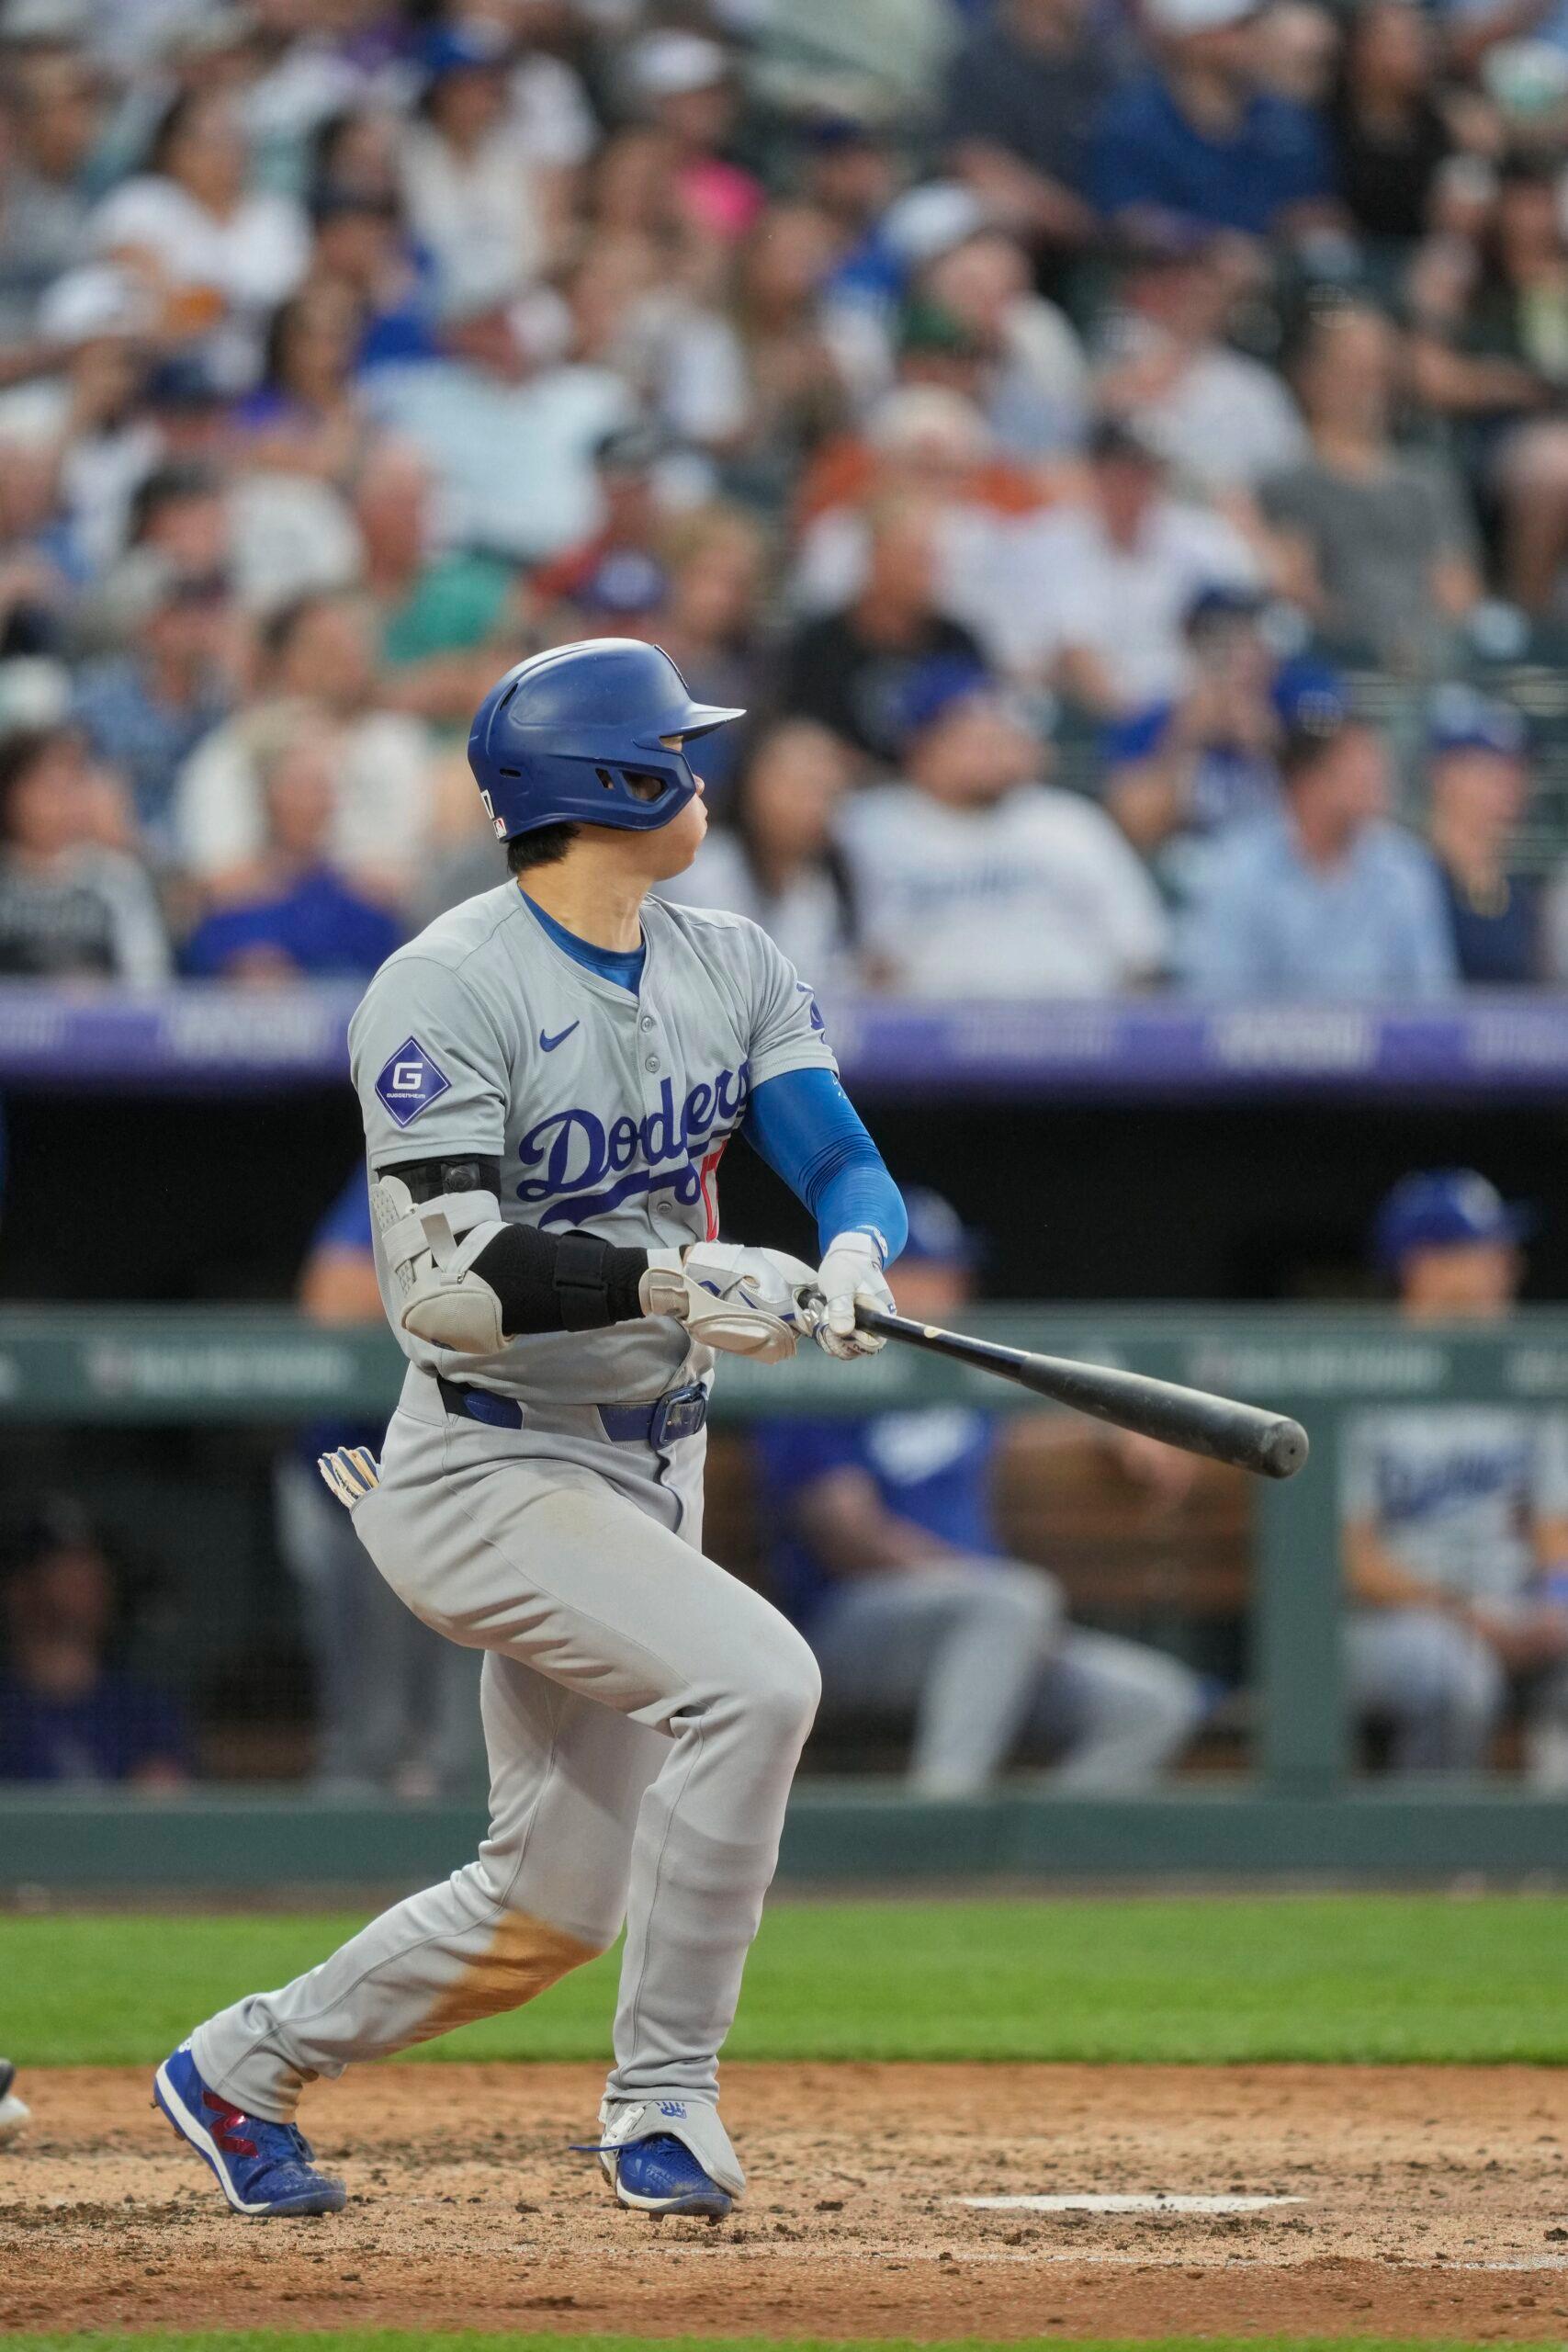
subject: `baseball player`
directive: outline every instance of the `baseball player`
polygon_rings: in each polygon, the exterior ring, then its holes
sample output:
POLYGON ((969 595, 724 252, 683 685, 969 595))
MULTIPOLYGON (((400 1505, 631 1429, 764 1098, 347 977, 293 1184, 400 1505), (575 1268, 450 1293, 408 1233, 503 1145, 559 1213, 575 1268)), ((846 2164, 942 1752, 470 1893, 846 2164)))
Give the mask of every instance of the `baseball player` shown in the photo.
MULTIPOLYGON (((1403 1770, 1477 1770, 1511 1698, 1520 1704, 1527 1771, 1539 1786, 1568 1787, 1568 1415, 1528 1401, 1378 1407, 1350 1417, 1341 1476, 1345 1568, 1350 1607, 1346 1630, 1347 1682, 1353 1712, 1388 1726, 1391 1763, 1403 1770)), ((1406 1175, 1382 1204, 1373 1238, 1380 1267, 1393 1280, 1404 1321, 1495 1321, 1511 1311, 1521 1278, 1525 1219, 1477 1170, 1446 1168, 1406 1175)))
POLYGON ((278 1991, 247 1996, 206 2022, 158 2070, 154 2096, 176 2131, 207 2158, 235 2211, 256 2216, 335 2211, 345 2190, 320 2174, 292 2117, 304 2085, 529 1999, 626 1931, 611 2071, 594 2144, 623 2206, 722 2218, 745 2184, 717 2109, 717 2063, 776 1856, 786 1797, 820 1688, 810 1649, 779 1612, 702 1555, 703 1434, 716 1349, 780 1361, 807 1331, 835 1357, 871 1351, 855 1305, 890 1301, 882 1270, 904 1240, 902 1200, 843 1092, 809 988, 754 924, 647 895, 694 856, 706 820, 686 745, 742 713, 699 704, 656 646, 611 638, 555 649, 508 672, 478 711, 468 754, 512 877, 444 915, 381 967, 350 1024, 352 1070, 365 1116, 382 1300, 410 1364, 380 1461, 352 1448, 322 1460, 380 1574, 426 1623, 484 1654, 480 1695, 491 1777, 491 1830, 475 1862, 384 1914, 319 1966, 278 1991), (717 1240, 716 1170, 739 1131, 793 1187, 818 1222, 821 1266, 717 1240))
POLYGON ((16 2076, 15 2064, 7 2060, 0 2060, 0 2145, 18 2137, 29 2120, 30 2110, 12 2088, 16 2076))

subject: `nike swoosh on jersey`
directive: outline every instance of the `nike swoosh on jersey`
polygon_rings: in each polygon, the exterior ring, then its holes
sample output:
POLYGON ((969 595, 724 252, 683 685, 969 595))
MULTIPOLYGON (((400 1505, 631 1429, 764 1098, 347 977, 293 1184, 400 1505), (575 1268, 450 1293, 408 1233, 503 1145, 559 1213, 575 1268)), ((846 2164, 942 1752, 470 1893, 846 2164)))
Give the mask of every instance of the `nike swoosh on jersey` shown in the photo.
POLYGON ((547 1053, 553 1051, 581 1024, 579 1019, 552 1037, 542 1030, 539 1034, 539 1042, 542 1049, 547 1053))

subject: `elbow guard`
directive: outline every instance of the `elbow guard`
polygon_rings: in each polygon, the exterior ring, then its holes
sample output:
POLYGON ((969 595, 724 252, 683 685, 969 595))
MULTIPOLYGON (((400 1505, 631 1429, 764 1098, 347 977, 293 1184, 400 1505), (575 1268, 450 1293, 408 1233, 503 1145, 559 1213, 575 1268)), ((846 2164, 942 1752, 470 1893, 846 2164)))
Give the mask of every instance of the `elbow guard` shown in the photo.
POLYGON ((558 1331, 590 1330, 639 1317, 644 1311, 637 1286, 649 1265, 645 1250, 615 1246, 585 1231, 547 1236, 533 1227, 503 1221, 494 1186, 499 1177, 492 1162, 406 1163, 379 1176, 371 1188, 372 1211, 397 1297, 395 1319, 400 1329, 433 1345, 468 1354, 495 1353, 512 1338, 558 1331))
POLYGON ((396 1296, 395 1320, 402 1330, 430 1344, 473 1355, 498 1352, 505 1345, 502 1300, 494 1288, 476 1270, 475 1261, 503 1229, 498 1198, 487 1190, 447 1192, 417 1202, 408 1183, 398 1173, 378 1176, 370 1190, 371 1208, 396 1296))

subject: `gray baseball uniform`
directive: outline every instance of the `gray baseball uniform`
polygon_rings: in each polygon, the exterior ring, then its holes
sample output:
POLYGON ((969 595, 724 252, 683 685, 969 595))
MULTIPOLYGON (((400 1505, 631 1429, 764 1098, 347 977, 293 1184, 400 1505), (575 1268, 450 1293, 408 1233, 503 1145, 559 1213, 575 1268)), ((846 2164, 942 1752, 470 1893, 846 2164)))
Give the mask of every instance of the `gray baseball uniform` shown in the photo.
MULTIPOLYGON (((1568 1515, 1568 1419, 1533 1407, 1455 1406, 1384 1408, 1355 1416, 1347 1433, 1340 1510, 1346 1521, 1370 1521, 1397 1565, 1447 1593, 1504 1612, 1529 1605, 1539 1568, 1538 1534, 1542 1522, 1568 1515)), ((1393 1761, 1402 1770, 1473 1770, 1480 1765, 1508 1696, 1508 1675, 1494 1647, 1450 1615, 1432 1608, 1352 1609, 1346 1623, 1348 1695, 1357 1713, 1386 1718, 1393 1727, 1393 1761)), ((1534 1676, 1524 1697, 1528 1750, 1536 1777, 1547 1776, 1547 1757, 1562 1755, 1561 1725, 1568 1719, 1568 1672, 1561 1668, 1534 1676)))
MULTIPOLYGON (((412 1363, 383 1451, 381 1484, 355 1507, 354 1525, 383 1576, 419 1616, 457 1642, 485 1650, 481 1702, 491 1775, 491 1828, 477 1861, 379 1917, 328 1961, 278 1992, 246 1998, 197 2030, 193 2049, 204 2079, 246 2111, 287 2120, 304 2083, 528 1999, 627 1928, 608 2104, 649 2101, 721 2185, 739 2191, 741 2173, 716 2115, 717 2059, 774 1864, 788 1787, 818 1702, 818 1670, 805 1642, 773 1607, 700 1553, 703 1434, 686 1416, 659 1422, 658 1399, 711 1378, 712 1360, 673 1318, 649 1318, 591 1332, 524 1337, 492 1357, 457 1355, 399 1334, 412 1363), (512 1407, 455 1402, 450 1383, 516 1402, 512 1407)), ((808 989, 761 930, 729 914, 646 902, 646 961, 637 994, 565 952, 510 882, 447 913, 383 966, 353 1020, 350 1046, 372 1166, 468 1156, 500 1160, 502 1215, 553 1231, 583 1228, 618 1243, 674 1246, 716 1235, 716 1168, 756 1084, 797 1068, 835 1067, 808 989)))

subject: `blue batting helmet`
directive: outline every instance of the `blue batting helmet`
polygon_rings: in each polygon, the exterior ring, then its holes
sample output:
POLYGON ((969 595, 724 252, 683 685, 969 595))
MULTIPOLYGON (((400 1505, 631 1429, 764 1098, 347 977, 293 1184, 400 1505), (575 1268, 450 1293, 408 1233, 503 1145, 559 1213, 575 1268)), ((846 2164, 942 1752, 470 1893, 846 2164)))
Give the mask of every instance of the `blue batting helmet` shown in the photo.
POLYGON ((600 638, 557 648, 516 664, 493 686, 476 714, 468 743, 468 761, 498 837, 503 840, 559 822, 583 822, 626 830, 653 830, 670 821, 695 793, 696 780, 682 751, 669 749, 662 738, 694 738, 745 715, 743 710, 695 703, 673 661, 657 646, 635 639, 600 638))
POLYGON ((1506 1203, 1489 1180, 1472 1169, 1445 1169, 1415 1172, 1400 1180, 1381 1205, 1373 1228, 1373 1251, 1380 1267, 1395 1272, 1404 1256, 1414 1249, 1501 1241, 1512 1243, 1526 1238, 1533 1222, 1527 1208, 1506 1203))

